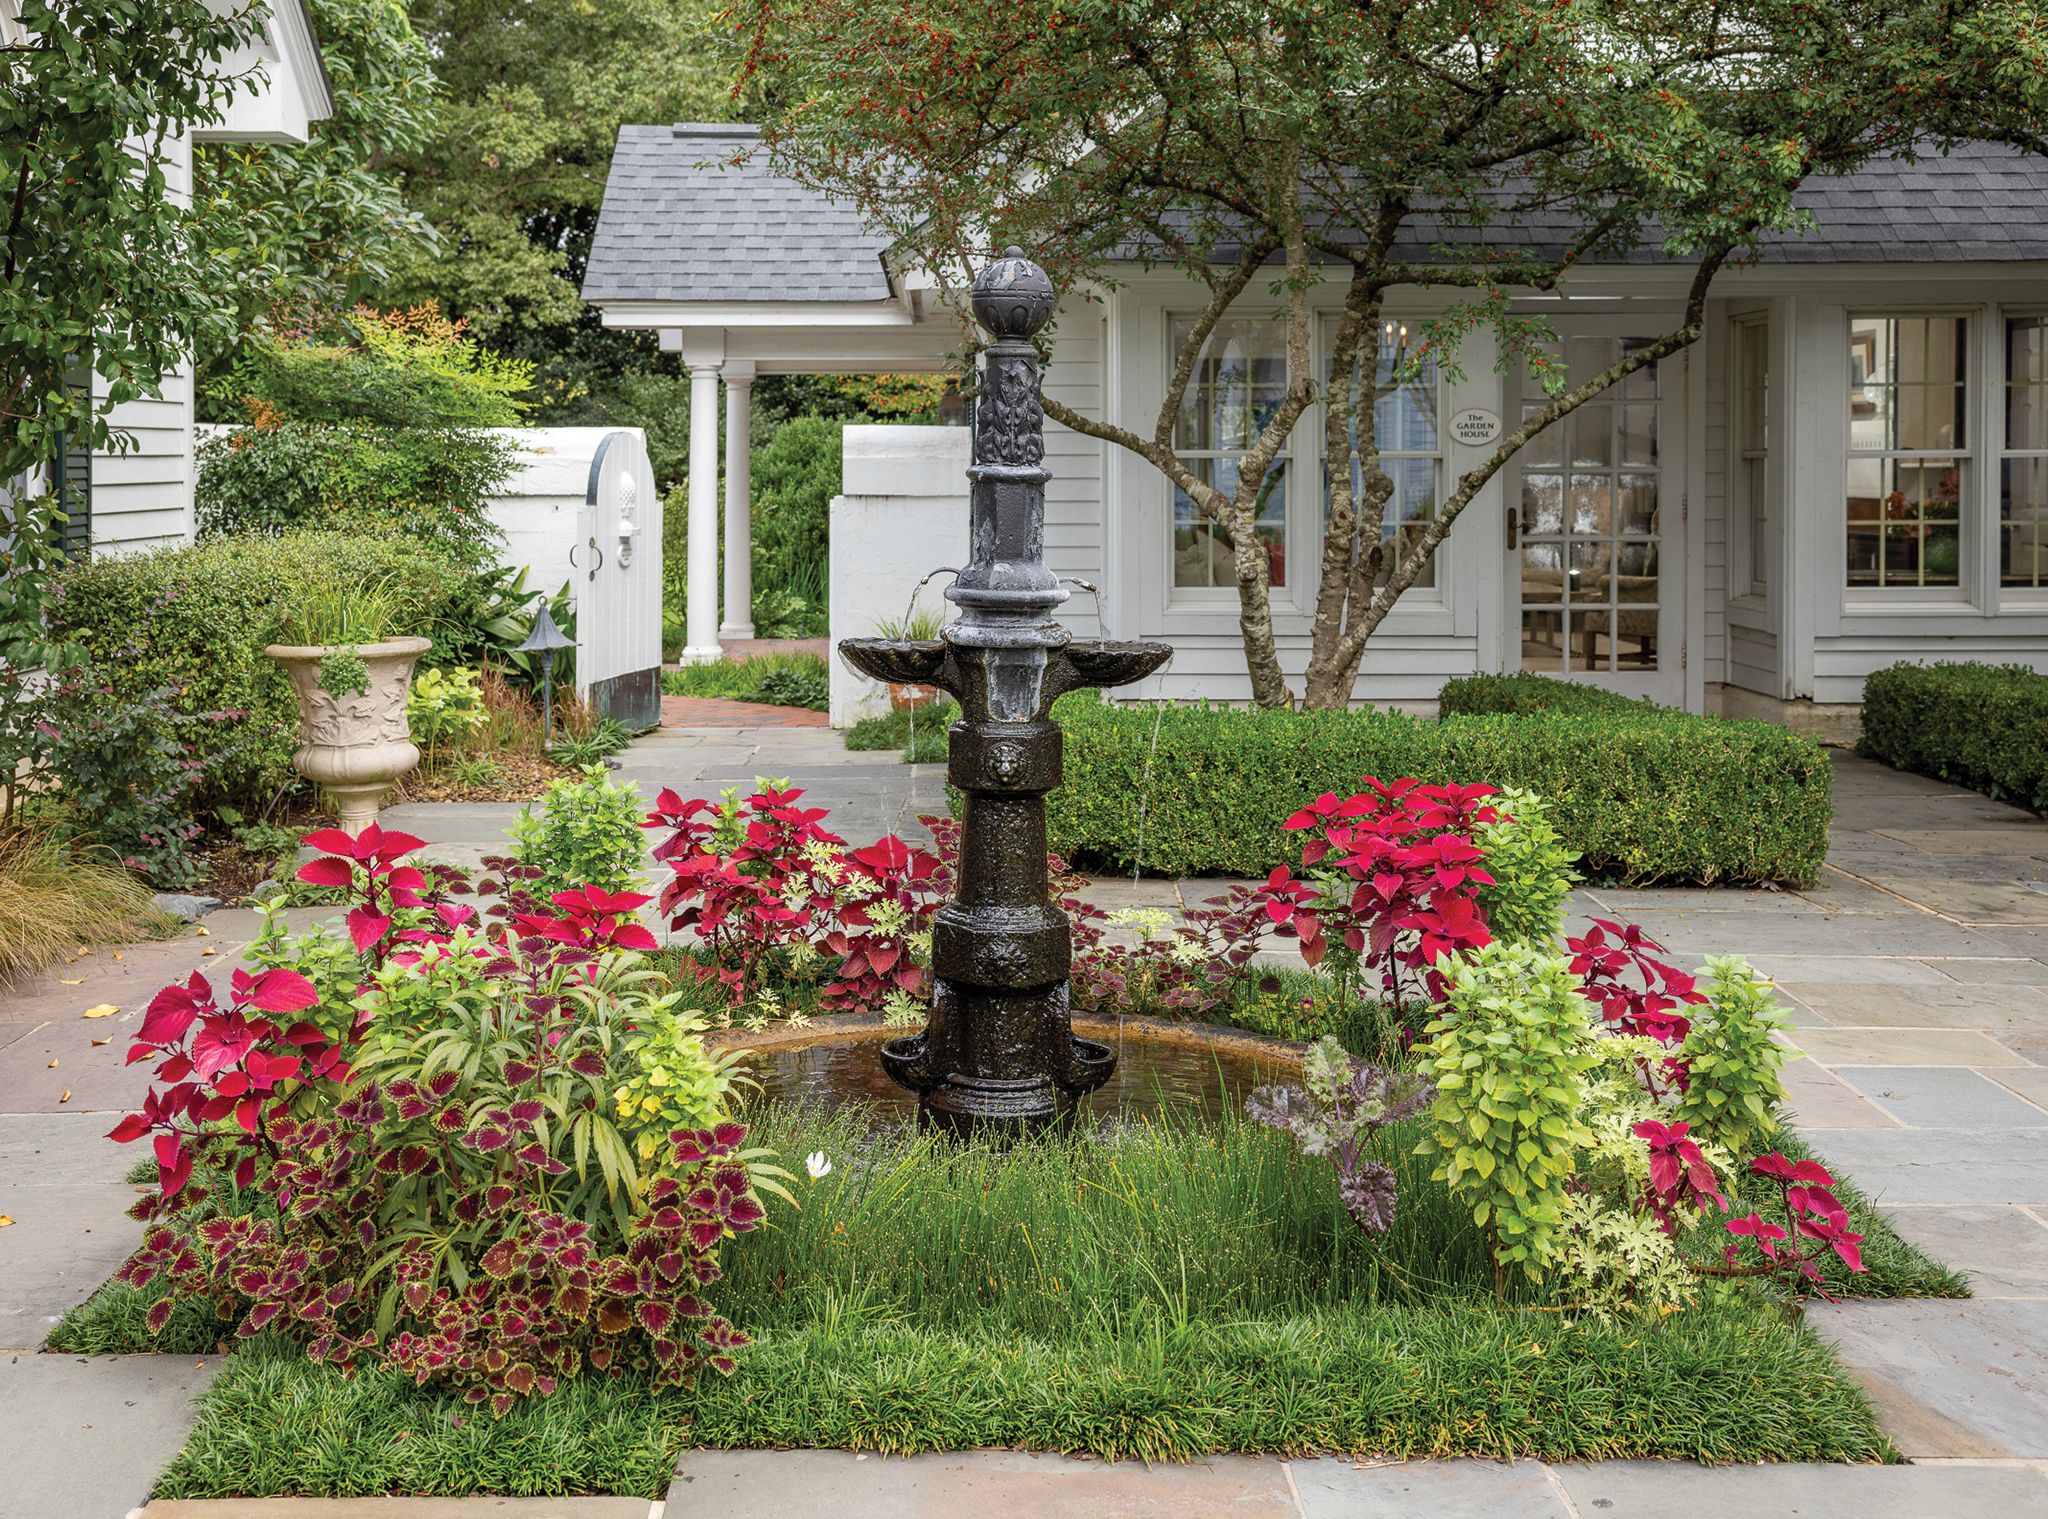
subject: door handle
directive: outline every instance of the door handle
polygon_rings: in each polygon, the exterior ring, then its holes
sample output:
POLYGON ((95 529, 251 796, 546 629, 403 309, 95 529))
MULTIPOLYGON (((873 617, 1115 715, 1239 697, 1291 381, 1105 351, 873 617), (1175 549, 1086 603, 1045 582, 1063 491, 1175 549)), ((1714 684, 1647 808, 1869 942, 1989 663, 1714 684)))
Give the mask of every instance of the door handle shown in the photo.
POLYGON ((1517 507, 1511 504, 1506 509, 1506 546, 1511 552, 1518 547, 1518 534, 1519 512, 1517 507))

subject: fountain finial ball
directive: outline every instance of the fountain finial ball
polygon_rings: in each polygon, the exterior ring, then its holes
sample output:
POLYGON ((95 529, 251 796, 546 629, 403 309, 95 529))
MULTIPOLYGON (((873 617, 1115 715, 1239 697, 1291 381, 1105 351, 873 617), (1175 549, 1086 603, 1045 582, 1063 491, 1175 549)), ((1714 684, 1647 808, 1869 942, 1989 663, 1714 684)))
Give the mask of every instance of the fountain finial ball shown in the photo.
POLYGON ((1043 327, 1052 315, 1056 295, 1048 275, 1018 247, 1012 246, 997 260, 983 269, 974 281, 971 293, 972 306, 978 322, 997 340, 1026 339, 1043 327))

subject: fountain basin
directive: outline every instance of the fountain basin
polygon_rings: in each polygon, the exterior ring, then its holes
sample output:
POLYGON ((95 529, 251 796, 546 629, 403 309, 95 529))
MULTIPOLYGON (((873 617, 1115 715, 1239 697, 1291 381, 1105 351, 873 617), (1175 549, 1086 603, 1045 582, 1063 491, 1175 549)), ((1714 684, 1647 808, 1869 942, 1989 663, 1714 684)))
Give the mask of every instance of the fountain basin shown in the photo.
MULTIPOLYGON (((1076 1115, 1082 1122, 1142 1118, 1170 1112, 1180 1116, 1214 1121, 1227 1108, 1237 1109, 1255 1085, 1298 1082, 1307 1045, 1214 1025, 1076 1014, 1071 1021, 1075 1036, 1107 1047, 1116 1057, 1115 1070, 1104 1085, 1079 1100, 1076 1115)), ((857 1103, 885 1123, 910 1123, 918 1115, 918 1095, 897 1085, 884 1068, 881 1046, 906 1034, 906 1029, 887 1025, 878 1013, 821 1016, 802 1027, 779 1024, 765 1031, 718 1030, 704 1036, 708 1050, 751 1050, 747 1065, 769 1101, 813 1101, 835 1108, 857 1103)))

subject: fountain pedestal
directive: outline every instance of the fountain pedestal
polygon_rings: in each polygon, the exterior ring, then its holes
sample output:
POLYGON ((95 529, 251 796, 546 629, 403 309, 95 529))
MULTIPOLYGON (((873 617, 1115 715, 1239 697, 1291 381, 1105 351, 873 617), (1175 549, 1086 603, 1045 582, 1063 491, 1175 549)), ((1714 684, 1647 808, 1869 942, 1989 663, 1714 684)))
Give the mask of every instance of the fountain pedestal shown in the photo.
POLYGON ((876 681, 935 685, 956 697, 963 714, 952 726, 948 779, 965 794, 957 893, 936 914, 933 940, 934 1002, 926 1030, 883 1046, 883 1066, 897 1083, 919 1094, 926 1119, 953 1133, 1024 1131, 1053 1123, 1111 1075, 1116 1060, 1109 1047, 1073 1035, 1069 1011, 1070 925, 1049 894, 1044 796, 1061 783, 1062 733, 1049 711, 1058 696, 1082 687, 1109 687, 1144 678, 1171 658, 1171 646, 1155 643, 1076 642, 1051 616, 1068 594, 1043 562, 1044 454, 1038 353, 1029 340, 1051 316, 1055 297, 1048 277, 1013 248, 976 278, 972 299, 977 318, 996 340, 986 352, 971 477, 971 560, 945 594, 961 612, 937 640, 842 640, 841 655, 876 681))

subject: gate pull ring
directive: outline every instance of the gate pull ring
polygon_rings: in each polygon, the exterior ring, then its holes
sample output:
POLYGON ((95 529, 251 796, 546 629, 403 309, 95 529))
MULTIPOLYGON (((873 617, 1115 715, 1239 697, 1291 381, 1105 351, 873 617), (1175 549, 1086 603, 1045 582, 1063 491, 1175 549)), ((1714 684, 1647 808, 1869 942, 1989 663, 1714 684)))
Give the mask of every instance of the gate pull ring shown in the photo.
MULTIPOLYGON (((604 555, 602 549, 598 546, 597 539, 593 536, 588 539, 588 546, 598 554, 597 564, 588 571, 588 578, 594 580, 597 570, 601 568, 604 561, 604 555)), ((575 549, 572 545, 569 555, 569 559, 572 569, 581 567, 575 560, 575 549)))

